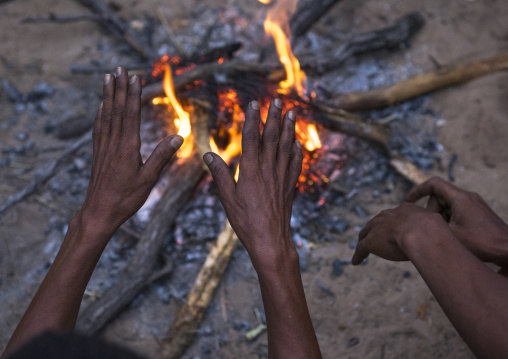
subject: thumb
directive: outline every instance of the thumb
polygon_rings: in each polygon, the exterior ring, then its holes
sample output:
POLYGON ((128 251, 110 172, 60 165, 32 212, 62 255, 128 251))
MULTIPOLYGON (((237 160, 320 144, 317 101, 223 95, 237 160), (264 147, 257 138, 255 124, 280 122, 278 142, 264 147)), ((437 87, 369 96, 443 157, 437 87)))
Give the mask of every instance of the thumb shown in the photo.
POLYGON ((236 186, 236 183, 227 165, 221 157, 214 153, 208 151, 203 157, 204 162, 206 163, 219 190, 219 194, 222 200, 230 198, 233 194, 236 186))
POLYGON ((173 135, 166 138, 158 144, 151 155, 146 161, 144 165, 143 171, 145 176, 148 176, 148 178, 154 178, 158 179, 162 171, 172 158, 178 149, 180 148, 184 141, 182 137, 177 135, 173 135))

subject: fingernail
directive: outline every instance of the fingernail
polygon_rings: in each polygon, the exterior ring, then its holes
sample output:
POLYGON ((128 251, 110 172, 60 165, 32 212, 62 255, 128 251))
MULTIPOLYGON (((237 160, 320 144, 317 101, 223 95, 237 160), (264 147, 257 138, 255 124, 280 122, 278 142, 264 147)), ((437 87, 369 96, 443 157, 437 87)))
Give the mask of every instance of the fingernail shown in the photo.
POLYGON ((282 109, 282 102, 279 98, 275 98, 273 102, 275 106, 281 109, 282 109))
POLYGON ((184 139, 180 136, 176 136, 170 141, 170 145, 174 148, 179 148, 183 143, 184 139))
POLYGON ((134 76, 131 76, 129 83, 132 84, 134 84, 135 83, 137 79, 137 75, 132 75, 134 76))
POLYGON ((118 66, 116 69, 116 74, 117 78, 118 76, 122 75, 123 70, 121 66, 118 66))
POLYGON ((297 140, 296 139, 295 144, 297 147, 297 148, 301 149, 301 143, 297 140))
POLYGON ((259 110, 259 103, 256 101, 251 101, 250 105, 252 109, 257 110, 259 110))
POLYGON ((295 113, 293 111, 289 111, 287 115, 290 120, 295 121, 295 113))
POLYGON ((204 162, 208 165, 209 165, 213 162, 213 158, 214 159, 212 155, 208 153, 206 153, 203 157, 204 162))
POLYGON ((101 102, 99 106, 99 110, 101 110, 103 107, 103 102, 101 102))
POLYGON ((110 83, 111 79, 111 74, 106 74, 104 77, 104 84, 107 85, 110 83))

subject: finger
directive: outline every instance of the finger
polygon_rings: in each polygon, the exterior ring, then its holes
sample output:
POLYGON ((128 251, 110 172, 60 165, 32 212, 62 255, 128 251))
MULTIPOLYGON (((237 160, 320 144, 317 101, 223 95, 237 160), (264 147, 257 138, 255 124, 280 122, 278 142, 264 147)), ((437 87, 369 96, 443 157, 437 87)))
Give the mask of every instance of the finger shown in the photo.
POLYGON ((293 193, 301 173, 303 156, 300 142, 297 140, 293 142, 293 146, 290 160, 289 161, 289 166, 287 180, 287 188, 291 196, 293 193))
POLYGON ((358 238, 359 241, 361 241, 368 235, 375 225, 375 224, 374 220, 376 219, 378 215, 377 215, 369 221, 359 233, 358 238))
POLYGON ((168 137, 159 143, 145 163, 142 170, 142 175, 150 181, 154 183, 158 180, 162 171, 172 158, 176 152, 181 146, 183 142, 183 138, 177 135, 173 135, 168 137))
POLYGON ((422 184, 412 189, 405 197, 406 201, 411 202, 415 202, 421 198, 430 195, 435 195, 438 201, 443 201, 446 205, 450 206, 454 198, 459 194, 461 190, 442 179, 438 177, 434 177, 422 184))
POLYGON ((99 159, 100 145, 101 124, 101 120, 103 103, 102 101, 101 103, 95 117, 94 125, 92 135, 93 150, 92 159, 91 177, 90 182, 93 183, 94 179, 95 168, 97 168, 99 159))
POLYGON ((442 208, 438 200, 434 195, 430 195, 429 199, 426 206, 427 210, 431 211, 432 212, 441 213, 442 209, 442 208))
POLYGON ((257 101, 252 101, 249 105, 246 111, 245 118, 242 134, 242 154, 240 164, 240 171, 244 174, 249 174, 257 170, 259 166, 259 145, 260 137, 259 128, 260 120, 259 105, 257 101))
POLYGON ((362 263, 364 259, 368 257, 370 253, 369 249, 368 248, 368 242, 364 240, 360 240, 362 241, 359 241, 355 249, 355 251, 351 260, 351 264, 355 266, 356 266, 362 263))
POLYGON ((275 165, 277 151, 279 139, 282 105, 282 101, 276 97, 271 103, 268 112, 267 118, 262 137, 262 146, 261 150, 262 166, 270 170, 272 170, 275 165))
POLYGON ((93 156, 96 156, 99 151, 100 144, 101 126, 101 120, 102 114, 103 102, 100 103, 94 122, 94 126, 92 134, 93 140, 93 156))
POLYGON ((128 87, 127 100, 125 108, 124 118, 122 122, 122 139, 137 146, 138 150, 141 143, 139 134, 140 130, 141 106, 140 107, 141 99, 141 84, 138 76, 134 75, 130 78, 128 87))
POLYGON ((119 138, 121 133, 122 127, 123 116, 125 109, 128 87, 128 76, 127 72, 124 67, 118 66, 116 70, 116 83, 115 94, 112 113, 111 120, 111 132, 113 140, 119 138))
POLYGON ((235 181, 227 165, 221 157, 211 152, 207 152, 203 157, 204 162, 206 163, 209 168, 213 178, 219 190, 219 195, 221 200, 223 204, 228 203, 231 199, 234 193, 236 185, 235 181))
POLYGON ((290 163, 290 159, 293 152, 293 148, 295 147, 295 125, 296 117, 294 111, 288 111, 284 117, 282 128, 282 133, 279 141, 277 155, 277 164, 278 178, 281 179, 285 178, 290 163))
POLYGON ((103 91, 103 106, 101 116, 101 143, 102 145, 107 139, 108 141, 111 128, 111 116, 112 112, 115 93, 115 78, 110 74, 106 74, 104 78, 103 91))

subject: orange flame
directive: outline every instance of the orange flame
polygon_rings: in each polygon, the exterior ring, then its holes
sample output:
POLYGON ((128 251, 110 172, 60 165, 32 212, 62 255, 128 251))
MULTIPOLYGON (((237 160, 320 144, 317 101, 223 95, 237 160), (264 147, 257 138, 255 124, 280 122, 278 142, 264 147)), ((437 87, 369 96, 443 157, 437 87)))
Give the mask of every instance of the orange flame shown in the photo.
POLYGON ((298 60, 294 55, 291 48, 290 39, 291 38, 289 24, 290 17, 296 9, 297 0, 279 0, 276 5, 268 10, 267 17, 264 23, 264 28, 266 33, 271 35, 274 39, 279 58, 285 69, 287 78, 280 83, 280 92, 286 94, 294 88, 300 97, 304 99, 305 93, 306 74, 300 68, 300 64, 298 60))
MULTIPOLYGON (((189 113, 185 111, 176 98, 174 90, 174 86, 172 76, 172 71, 168 61, 168 57, 166 56, 161 60, 164 62, 159 65, 159 71, 164 71, 163 86, 166 97, 164 98, 154 98, 152 103, 156 105, 163 103, 173 108, 177 115, 174 121, 175 126, 179 129, 178 134, 189 141, 185 141, 177 155, 181 158, 187 158, 192 154, 193 150, 190 119, 189 113)), ((173 58, 171 61, 174 62, 173 58)))
POLYGON ((191 128, 189 115, 182 107, 177 100, 174 91, 174 87, 172 78, 172 74, 170 66, 166 63, 164 66, 164 74, 163 87, 166 95, 169 102, 176 112, 179 118, 175 119, 175 124, 179 129, 178 135, 182 136, 184 138, 188 137, 191 132, 191 128))

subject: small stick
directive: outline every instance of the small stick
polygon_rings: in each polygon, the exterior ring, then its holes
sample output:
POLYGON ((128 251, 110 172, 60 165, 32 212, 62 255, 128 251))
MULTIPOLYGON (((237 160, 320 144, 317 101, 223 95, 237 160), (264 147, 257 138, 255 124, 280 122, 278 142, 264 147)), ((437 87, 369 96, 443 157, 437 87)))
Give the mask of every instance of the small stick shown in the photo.
POLYGON ((101 22, 101 17, 97 15, 93 14, 89 14, 72 16, 61 16, 51 13, 46 17, 27 17, 20 20, 21 25, 22 24, 47 23, 58 23, 62 24, 67 23, 83 21, 92 21, 101 22))
POLYGON ((191 344, 192 340, 200 325, 202 319, 211 300, 234 251, 238 242, 238 238, 234 232, 229 222, 230 221, 226 221, 225 227, 219 235, 215 246, 212 247, 199 274, 198 275, 185 303, 178 313, 168 336, 163 343, 161 351, 161 358, 170 359, 175 359, 180 358, 186 348, 191 344))
POLYGON ((340 96, 336 100, 331 102, 330 106, 350 111, 362 111, 382 108, 400 102, 444 88, 467 82, 480 77, 497 72, 508 70, 508 53, 482 60, 459 64, 454 66, 449 66, 399 82, 387 88, 379 89, 363 92, 356 92, 340 96))

